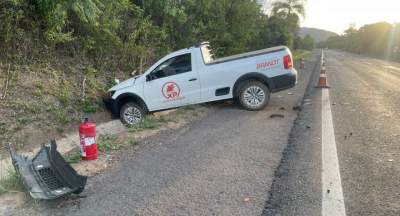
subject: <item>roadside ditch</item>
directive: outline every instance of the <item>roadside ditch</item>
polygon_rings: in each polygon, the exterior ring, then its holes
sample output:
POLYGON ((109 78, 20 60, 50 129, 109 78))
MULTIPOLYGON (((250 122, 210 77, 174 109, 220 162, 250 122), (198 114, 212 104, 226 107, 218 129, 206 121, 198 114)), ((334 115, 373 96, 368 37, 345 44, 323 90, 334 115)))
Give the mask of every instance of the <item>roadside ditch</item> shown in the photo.
MULTIPOLYGON (((80 153, 78 132, 67 135, 64 139, 57 140, 58 149, 65 159, 81 175, 88 176, 89 178, 100 174, 106 172, 119 162, 116 156, 120 152, 130 148, 136 149, 140 148, 140 142, 145 139, 158 134, 163 131, 170 130, 176 130, 185 126, 196 120, 206 116, 208 111, 207 105, 191 105, 172 110, 152 114, 148 116, 137 126, 131 128, 127 128, 118 120, 114 120, 97 126, 97 141, 99 156, 98 160, 88 161, 82 161, 80 153)), ((10 159, 7 158, 1 161, 0 167, 2 175, 0 179, 0 215, 5 214, 11 208, 18 208, 19 206, 37 202, 31 198, 25 191, 19 178, 11 164, 10 159)), ((36 151, 22 153, 30 156, 38 151, 36 151)))

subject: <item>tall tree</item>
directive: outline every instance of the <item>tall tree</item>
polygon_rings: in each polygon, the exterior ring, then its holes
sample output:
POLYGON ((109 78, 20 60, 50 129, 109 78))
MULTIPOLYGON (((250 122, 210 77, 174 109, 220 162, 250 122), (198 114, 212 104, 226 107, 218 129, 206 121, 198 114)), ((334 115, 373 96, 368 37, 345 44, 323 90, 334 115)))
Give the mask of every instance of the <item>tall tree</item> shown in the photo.
POLYGON ((384 22, 378 22, 380 23, 367 24, 358 29, 357 30, 353 24, 345 31, 343 35, 330 38, 326 41, 321 43, 320 46, 340 49, 361 54, 368 54, 387 59, 400 60, 400 24, 392 24, 384 22))
POLYGON ((300 27, 300 17, 305 17, 305 10, 304 5, 307 0, 277 0, 272 3, 272 15, 271 19, 276 20, 280 20, 279 23, 284 26, 286 33, 281 35, 286 37, 280 39, 286 41, 285 45, 291 47, 295 44, 296 36, 300 27))
POLYGON ((273 15, 280 15, 285 17, 289 17, 293 15, 295 15, 299 18, 300 17, 305 17, 305 10, 304 6, 306 1, 304 0, 280 0, 272 3, 272 11, 273 15))

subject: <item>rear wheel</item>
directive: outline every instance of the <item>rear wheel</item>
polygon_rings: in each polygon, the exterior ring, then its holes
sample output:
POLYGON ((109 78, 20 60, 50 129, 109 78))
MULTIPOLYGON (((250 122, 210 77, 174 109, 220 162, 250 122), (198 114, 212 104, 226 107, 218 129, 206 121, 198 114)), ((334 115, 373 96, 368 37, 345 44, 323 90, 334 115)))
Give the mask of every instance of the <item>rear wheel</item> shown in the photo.
POLYGON ((128 126, 133 126, 141 122, 145 115, 145 112, 143 108, 137 104, 133 102, 128 102, 121 107, 120 112, 120 118, 122 122, 123 123, 128 126))
POLYGON ((260 110, 264 108, 268 103, 270 98, 270 92, 267 86, 261 82, 257 81, 248 81, 241 85, 239 92, 239 101, 244 108, 251 111, 260 110))

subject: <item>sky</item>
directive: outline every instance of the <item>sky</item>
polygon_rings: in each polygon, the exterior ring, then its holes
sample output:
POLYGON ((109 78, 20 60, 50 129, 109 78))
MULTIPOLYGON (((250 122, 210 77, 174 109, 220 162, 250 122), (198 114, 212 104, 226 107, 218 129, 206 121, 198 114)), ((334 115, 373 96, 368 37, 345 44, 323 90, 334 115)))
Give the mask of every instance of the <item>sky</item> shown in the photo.
MULTIPOLYGON (((301 26, 308 27, 313 27, 332 31, 340 34, 349 27, 350 23, 355 23, 357 28, 366 24, 384 21, 391 23, 400 22, 400 0, 322 0, 307 0, 306 7, 306 18, 302 21, 301 26)), ((268 3, 272 0, 258 0, 259 2, 264 3, 265 7, 268 7, 268 3)))

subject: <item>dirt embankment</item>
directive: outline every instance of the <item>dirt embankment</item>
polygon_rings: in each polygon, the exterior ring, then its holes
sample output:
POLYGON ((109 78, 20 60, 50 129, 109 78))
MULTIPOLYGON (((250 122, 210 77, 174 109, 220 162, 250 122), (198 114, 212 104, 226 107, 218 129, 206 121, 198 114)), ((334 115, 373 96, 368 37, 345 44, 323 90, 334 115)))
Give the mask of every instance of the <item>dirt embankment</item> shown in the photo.
POLYGON ((112 84, 115 77, 122 79, 129 78, 128 73, 111 71, 101 68, 95 68, 91 63, 81 59, 68 59, 64 57, 56 60, 38 60, 28 63, 22 63, 0 60, 0 146, 0 157, 5 155, 5 145, 9 142, 18 148, 16 149, 27 151, 46 143, 49 139, 60 138, 65 134, 76 130, 81 120, 85 116, 89 116, 90 119, 98 123, 109 121, 111 117, 109 113, 105 111, 101 100, 104 93, 112 84))

